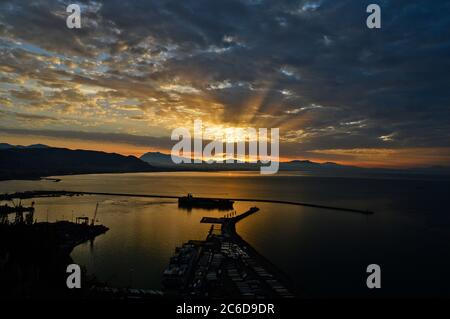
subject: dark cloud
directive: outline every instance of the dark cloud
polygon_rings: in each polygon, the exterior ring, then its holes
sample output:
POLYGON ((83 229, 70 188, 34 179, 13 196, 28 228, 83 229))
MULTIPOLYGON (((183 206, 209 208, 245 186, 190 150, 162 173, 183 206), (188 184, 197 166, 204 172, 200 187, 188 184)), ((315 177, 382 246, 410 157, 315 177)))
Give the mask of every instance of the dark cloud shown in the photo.
POLYGON ((50 116, 38 115, 22 113, 7 111, 0 110, 0 118, 7 117, 11 117, 11 116, 15 118, 26 122, 39 121, 58 121, 58 118, 50 116))

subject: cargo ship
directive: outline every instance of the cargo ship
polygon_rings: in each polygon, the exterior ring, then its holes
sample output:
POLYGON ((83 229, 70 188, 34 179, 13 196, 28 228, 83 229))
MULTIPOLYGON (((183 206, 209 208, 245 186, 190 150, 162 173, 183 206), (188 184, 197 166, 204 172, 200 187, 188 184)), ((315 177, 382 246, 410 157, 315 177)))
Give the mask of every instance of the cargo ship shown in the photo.
POLYGON ((224 210, 229 210, 233 209, 234 201, 226 199, 201 198, 196 198, 191 194, 186 195, 188 196, 179 197, 178 200, 179 207, 190 209, 191 208, 217 209, 224 210))

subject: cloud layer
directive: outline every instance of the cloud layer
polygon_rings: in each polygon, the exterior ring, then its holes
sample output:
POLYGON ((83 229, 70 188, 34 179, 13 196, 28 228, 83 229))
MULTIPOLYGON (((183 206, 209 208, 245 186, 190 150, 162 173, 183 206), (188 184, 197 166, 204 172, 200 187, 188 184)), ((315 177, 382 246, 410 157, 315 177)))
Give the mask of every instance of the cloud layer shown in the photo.
POLYGON ((284 156, 307 156, 312 154, 339 158, 354 153, 344 150, 393 149, 441 149, 443 154, 448 154, 450 135, 448 73, 450 66, 450 5, 444 1, 378 1, 382 8, 382 30, 370 30, 365 26, 367 1, 288 1, 242 0, 212 1, 208 0, 80 1, 82 12, 82 28, 69 30, 65 25, 67 1, 3 1, 0 5, 0 125, 3 129, 70 131, 93 135, 116 134, 142 137, 167 138, 174 127, 190 125, 196 117, 213 126, 280 127, 284 156))

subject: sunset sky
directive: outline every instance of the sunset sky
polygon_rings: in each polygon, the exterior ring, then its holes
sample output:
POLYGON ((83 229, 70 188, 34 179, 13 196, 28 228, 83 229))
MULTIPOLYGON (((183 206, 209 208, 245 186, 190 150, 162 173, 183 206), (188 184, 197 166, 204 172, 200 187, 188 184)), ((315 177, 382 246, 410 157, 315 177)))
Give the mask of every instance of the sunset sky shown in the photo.
POLYGON ((52 1, 1 1, 0 6, 0 142, 15 144, 45 143, 52 146, 100 150, 137 155, 156 150, 169 152, 174 142, 169 139, 172 129, 181 126, 191 128, 195 119, 201 119, 205 126, 221 128, 229 127, 280 128, 280 152, 283 159, 306 159, 366 166, 400 167, 450 165, 450 13, 448 1, 385 1, 325 0, 297 1, 235 0, 52 1), (382 28, 378 30, 366 28, 366 5, 377 2, 382 8, 382 28), (66 28, 66 6, 71 3, 80 3, 82 11, 82 29, 66 28))

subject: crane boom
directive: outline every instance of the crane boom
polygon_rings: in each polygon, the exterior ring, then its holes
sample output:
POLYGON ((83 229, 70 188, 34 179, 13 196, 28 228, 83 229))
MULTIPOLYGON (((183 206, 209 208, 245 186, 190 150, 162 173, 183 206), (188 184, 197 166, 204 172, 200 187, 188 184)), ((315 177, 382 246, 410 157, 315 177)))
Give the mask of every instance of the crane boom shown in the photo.
POLYGON ((91 222, 91 226, 93 226, 95 222, 97 214, 99 203, 97 203, 96 206, 94 216, 91 222))

